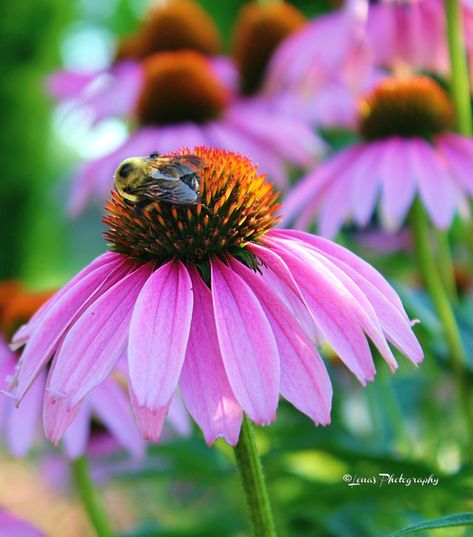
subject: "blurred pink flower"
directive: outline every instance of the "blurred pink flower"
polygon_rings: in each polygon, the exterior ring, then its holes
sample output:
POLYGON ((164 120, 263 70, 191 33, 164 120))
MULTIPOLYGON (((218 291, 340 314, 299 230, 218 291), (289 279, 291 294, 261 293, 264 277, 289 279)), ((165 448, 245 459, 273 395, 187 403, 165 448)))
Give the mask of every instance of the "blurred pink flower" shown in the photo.
POLYGON ((197 148, 193 152, 206 160, 207 166, 201 173, 201 196, 206 205, 181 207, 152 202, 142 212, 115 193, 107 206, 106 237, 115 250, 96 259, 44 305, 13 340, 18 346, 26 342, 18 372, 10 387, 16 400, 22 401, 52 357, 46 390, 44 411, 47 436, 56 443, 80 411, 84 398, 106 379, 123 355, 128 359, 131 405, 144 438, 157 439, 178 387, 189 412, 200 427, 209 445, 221 436, 232 446, 238 439, 243 412, 259 425, 274 421, 280 394, 317 424, 329 424, 332 389, 325 365, 313 342, 326 340, 363 385, 374 378, 375 369, 367 337, 371 340, 394 372, 397 366, 388 341, 416 364, 424 357, 397 294, 376 270, 347 250, 324 239, 296 231, 273 230, 278 206, 273 188, 246 158, 217 149, 197 148))
MULTIPOLYGON (((280 187, 287 183, 287 164, 308 168, 314 165, 325 149, 325 144, 312 130, 305 119, 282 113, 259 95, 242 98, 234 91, 238 76, 231 62, 221 59, 210 60, 194 51, 157 53, 140 63, 130 61, 117 63, 108 73, 101 75, 82 91, 72 106, 83 110, 96 121, 112 116, 118 116, 133 122, 127 140, 114 151, 100 158, 84 162, 75 176, 69 207, 71 215, 77 215, 91 199, 106 200, 112 185, 111 179, 116 165, 130 154, 149 154, 154 151, 166 153, 184 146, 207 145, 236 151, 249 155, 280 187)), ((50 78, 50 86, 58 96, 65 96, 74 85, 75 76, 59 73, 50 78)), ((78 90, 83 86, 83 80, 78 78, 78 90)))
MULTIPOLYGON (((138 432, 125 395, 122 389, 110 376, 102 382, 87 398, 84 402, 76 420, 64 436, 64 449, 69 458, 75 458, 81 456, 85 451, 89 441, 92 418, 96 418, 117 441, 124 448, 135 457, 143 457, 145 450, 145 445, 138 432)), ((39 432, 47 374, 46 371, 41 371, 37 380, 25 396, 21 404, 17 408, 14 400, 6 397, 0 398, 0 428, 4 433, 7 446, 10 452, 17 457, 24 457, 32 447, 39 432)), ((16 353, 10 350, 4 339, 0 337, 0 375, 4 392, 8 385, 8 380, 12 378, 18 363, 18 357, 16 353)))
POLYGON ((424 77, 408 79, 384 79, 360 105, 360 132, 366 140, 341 151, 307 176, 289 193, 284 208, 285 222, 292 222, 303 229, 316 219, 319 233, 328 237, 334 236, 345 222, 351 220, 359 227, 367 225, 375 211, 379 199, 381 224, 387 230, 397 230, 402 224, 416 195, 420 197, 434 225, 439 228, 449 228, 456 213, 468 211, 468 199, 473 193, 473 180, 468 170, 473 166, 473 140, 448 131, 453 119, 453 108, 446 93, 433 81, 424 77))
POLYGON ((45 533, 31 525, 30 523, 13 515, 0 507, 0 537, 44 537, 45 533))

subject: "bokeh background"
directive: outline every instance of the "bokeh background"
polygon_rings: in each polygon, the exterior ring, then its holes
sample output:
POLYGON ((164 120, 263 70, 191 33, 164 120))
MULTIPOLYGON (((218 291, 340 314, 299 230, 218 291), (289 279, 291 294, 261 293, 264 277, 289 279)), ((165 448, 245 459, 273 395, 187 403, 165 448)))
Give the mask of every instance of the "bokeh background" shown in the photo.
MULTIPOLYGON (((363 390, 328 351, 327 359, 334 384, 333 422, 328 428, 314 428, 310 420, 282 401, 277 420, 271 427, 256 431, 276 516, 283 536, 367 537, 384 535, 418 521, 472 509, 472 476, 461 455, 466 439, 456 404, 456 396, 436 315, 414 272, 409 252, 379 255, 359 246, 358 251, 377 265, 390 278, 402 296, 411 317, 424 320, 417 332, 426 350, 426 360, 418 371, 401 359, 398 375, 391 376, 384 363, 379 362, 377 381, 363 390), (436 476, 437 486, 348 486, 342 476, 371 477, 381 473, 418 477, 436 476)), ((119 144, 126 134, 120 120, 108 120, 92 131, 56 107, 45 91, 45 76, 57 68, 96 70, 109 65, 118 39, 135 29, 148 3, 143 0, 73 0, 2 0, 0 7, 0 119, 0 228, 1 232, 0 279, 21 279, 31 290, 49 289, 60 285, 106 248, 101 233, 101 207, 92 205, 79 218, 71 220, 64 211, 72 166, 82 159, 94 157, 119 144)), ((130 462, 124 454, 94 455, 93 472, 117 533, 127 537, 247 535, 243 499, 231 449, 220 441, 210 450, 197 430, 183 438, 173 436, 160 445, 151 446, 146 461, 130 462)), ((29 457, 19 461, 1 450, 0 467, 0 505, 31 521, 52 537, 94 535, 77 499, 61 449, 41 443, 29 457)), ((243 0, 204 0, 200 2, 216 21, 229 52, 233 25, 243 0)), ((470 356, 473 352, 473 299, 465 295, 457 313, 470 356)), ((333 7, 328 0, 293 2, 309 17, 333 7)), ((439 530, 435 535, 456 536, 473 534, 462 528, 439 530)), ((326 140, 335 146, 344 144, 345 134, 330 135, 326 140)), ((348 234, 344 240, 354 247, 356 237, 348 234)))

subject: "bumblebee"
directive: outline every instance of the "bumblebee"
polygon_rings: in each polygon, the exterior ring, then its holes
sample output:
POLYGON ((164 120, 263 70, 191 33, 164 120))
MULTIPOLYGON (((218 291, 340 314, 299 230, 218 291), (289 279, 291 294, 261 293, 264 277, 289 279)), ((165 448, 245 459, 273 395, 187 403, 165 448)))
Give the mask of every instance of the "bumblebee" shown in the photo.
POLYGON ((148 157, 136 157, 128 158, 119 165, 114 176, 114 183, 117 191, 123 198, 135 205, 142 207, 154 201, 177 205, 194 205, 200 201, 200 170, 206 167, 205 161, 194 154, 167 156, 162 156, 157 153, 153 153, 148 157))

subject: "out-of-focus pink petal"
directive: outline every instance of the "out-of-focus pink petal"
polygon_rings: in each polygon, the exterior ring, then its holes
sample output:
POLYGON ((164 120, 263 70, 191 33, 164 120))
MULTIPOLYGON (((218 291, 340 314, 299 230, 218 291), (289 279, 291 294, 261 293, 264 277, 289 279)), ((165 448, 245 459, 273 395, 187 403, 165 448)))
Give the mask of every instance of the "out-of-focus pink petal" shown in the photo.
POLYGON ((447 166, 452 175, 458 183, 463 188, 471 195, 473 195, 473 176, 471 172, 473 165, 473 142, 470 138, 464 137, 451 133, 437 137, 436 144, 439 148, 441 156, 446 160, 447 166))
MULTIPOLYGON (((179 394, 175 394, 172 399, 171 403, 167 417, 169 422, 178 435, 183 436, 189 436, 192 431, 192 425, 190 417, 188 412, 180 395, 179 394)), ((182 378, 182 371, 181 376, 182 378)))
POLYGON ((369 346, 360 321, 360 307, 338 279, 328 274, 320 266, 312 267, 301 255, 301 250, 296 249, 292 251, 287 246, 288 240, 283 248, 279 241, 275 240, 273 245, 291 270, 307 302, 317 324, 331 346, 340 358, 357 377, 362 384, 374 378, 375 370, 369 346))
POLYGON ((317 137, 307 123, 288 115, 277 113, 261 102, 249 100, 242 101, 230 108, 226 115, 227 119, 233 126, 264 144, 269 145, 280 155, 297 165, 305 167, 313 166, 318 158, 325 153, 327 146, 321 139, 317 137))
POLYGON ((182 262, 170 261, 155 271, 143 287, 139 295, 131 318, 128 349, 130 383, 139 405, 155 411, 168 406, 177 385, 185 357, 192 317, 193 297, 191 280, 188 271, 182 262))
POLYGON ((81 456, 85 453, 89 439, 91 422, 91 409, 89 401, 85 401, 81 408, 68 428, 63 435, 63 442, 65 451, 69 459, 75 459, 81 456))
POLYGON ((232 261, 231 266, 251 288, 261 303, 272 327, 277 343, 280 356, 281 372, 281 392, 283 396, 302 412, 308 415, 317 424, 328 424, 330 420, 330 415, 332 392, 331 382, 324 364, 314 345, 289 310, 259 274, 259 276, 239 262, 232 261))
POLYGON ((57 300, 53 297, 50 301, 50 306, 40 320, 36 329, 29 339, 21 357, 18 372, 11 385, 17 400, 21 400, 36 377, 55 351, 65 331, 69 326, 99 294, 126 274, 129 269, 129 264, 123 256, 115 255, 111 262, 100 266, 79 280, 64 293, 57 294, 57 300))
POLYGON ((268 320, 258 300, 245 282, 221 261, 214 257, 211 262, 212 297, 219 345, 228 379, 233 392, 244 410, 252 420, 259 424, 269 424, 274 418, 278 403, 280 372, 279 367, 279 356, 277 345, 268 320))
POLYGON ((47 88, 51 96, 55 99, 59 100, 75 98, 100 74, 96 72, 89 73, 64 70, 60 70, 53 73, 47 77, 46 82, 47 88))
POLYGON ((139 293, 152 271, 152 263, 147 263, 118 281, 85 310, 69 331, 56 357, 56 366, 51 375, 49 391, 54 395, 70 400, 70 406, 75 406, 90 391, 101 383, 110 373, 125 351, 132 312, 139 293))
POLYGON ((10 409, 6 417, 5 429, 7 446, 11 453, 17 457, 21 457, 25 456, 31 447, 38 431, 41 418, 44 391, 46 383, 46 374, 42 371, 17 409, 13 400, 8 401, 10 409))
POLYGON ((409 142, 409 160, 413 175, 417 181, 420 196, 433 223, 439 228, 446 228, 451 224, 456 207, 456 202, 457 194, 455 190, 455 186, 449 175, 444 162, 441 161, 436 152, 428 143, 420 139, 416 139, 409 142))
MULTIPOLYGON (((289 192, 282 208, 283 220, 284 223, 290 223, 296 221, 299 228, 309 223, 314 220, 316 216, 316 212, 324 201, 324 197, 325 193, 333 183, 337 181, 340 175, 359 155, 361 147, 355 146, 344 151, 329 160, 304 178, 293 188, 289 192)), ((345 198, 349 200, 349 196, 345 195, 345 198)))
POLYGON ((248 155, 261 171, 268 174, 272 181, 279 186, 283 186, 287 184, 287 176, 284 163, 281 157, 265 145, 260 143, 247 134, 237 131, 231 124, 224 120, 207 123, 205 128, 205 132, 208 139, 208 144, 214 146, 248 155))
POLYGON ((194 295, 194 308, 192 318, 192 322, 186 356, 180 379, 180 386, 185 403, 190 413, 203 432, 207 443, 212 444, 217 438, 222 437, 231 445, 235 445, 238 440, 242 419, 242 410, 231 389, 224 367, 218 341, 213 310, 211 293, 195 269, 190 270, 194 295))
POLYGON ((44 533, 27 522, 27 521, 20 519, 4 510, 0 508, 0 537, 45 537, 44 533))
POLYGON ((350 177, 352 184, 352 214, 355 221, 359 226, 365 226, 369 221, 373 213, 379 191, 380 181, 380 167, 384 158, 385 146, 385 142, 375 142, 366 145, 359 157, 347 173, 350 177))
POLYGON ((339 231, 343 224, 350 216, 352 191, 353 187, 352 178, 349 170, 343 175, 337 178, 335 182, 330 185, 324 195, 320 205, 320 209, 318 217, 318 233, 323 236, 330 238, 334 237, 339 231))
POLYGON ((92 412, 118 441, 126 449, 133 455, 138 458, 144 456, 146 447, 144 442, 138 431, 127 396, 116 382, 112 378, 108 378, 93 391, 90 395, 90 400, 92 412))
POLYGON ((399 229, 415 196, 416 188, 414 176, 410 172, 407 160, 407 142, 401 139, 393 138, 388 141, 381 172, 383 185, 381 197, 381 217, 385 226, 392 231, 399 229))

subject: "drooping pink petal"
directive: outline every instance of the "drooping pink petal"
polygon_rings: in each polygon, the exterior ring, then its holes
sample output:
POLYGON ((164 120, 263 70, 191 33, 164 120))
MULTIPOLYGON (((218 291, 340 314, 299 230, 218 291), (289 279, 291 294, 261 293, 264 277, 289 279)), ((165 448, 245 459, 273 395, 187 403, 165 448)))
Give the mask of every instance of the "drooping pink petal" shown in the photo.
POLYGON ((408 210, 412 203, 416 192, 416 185, 414 177, 409 168, 407 160, 407 146, 409 142, 401 139, 394 138, 389 140, 381 170, 383 187, 381 197, 381 218, 386 228, 393 231, 399 229, 405 218, 408 210))
POLYGON ((270 270, 264 272, 264 279, 276 290, 279 296, 311 337, 315 339, 320 335, 312 317, 309 312, 308 306, 290 270, 280 256, 269 248, 256 244, 252 243, 247 246, 261 261, 267 265, 270 270))
POLYGON ((435 150, 426 142, 420 139, 410 140, 409 147, 409 162, 418 185, 420 196, 429 215, 434 224, 439 228, 446 228, 451 224, 456 207, 456 202, 457 194, 455 190, 455 186, 449 175, 444 162, 440 160, 435 150))
POLYGON ((112 261, 97 268, 82 278, 64 293, 59 293, 57 300, 52 299, 50 306, 42 317, 36 329, 29 339, 21 357, 17 373, 12 382, 11 387, 17 400, 21 400, 40 371, 51 357, 68 327, 97 296, 124 276, 131 267, 125 257, 116 254, 112 261))
POLYGON ((203 282, 196 269, 192 268, 190 272, 194 296, 194 306, 191 327, 185 360, 180 379, 181 392, 189 412, 204 433, 206 442, 210 445, 219 437, 223 437, 231 445, 235 445, 238 440, 243 415, 242 410, 233 393, 227 378, 223 363, 216 331, 211 292, 203 282))
POLYGON ((371 265, 347 249, 327 239, 298 230, 272 230, 265 236, 269 238, 274 236, 291 239, 297 239, 316 248, 345 263, 351 267, 366 279, 370 281, 381 293, 385 295, 392 304, 407 318, 401 301, 398 295, 381 274, 371 265))
POLYGON ((306 247, 308 246, 327 258, 338 267, 353 280, 362 292, 365 294, 373 308, 380 322, 382 328, 388 340, 415 363, 421 362, 423 358, 423 351, 411 328, 411 324, 407 316, 404 311, 400 311, 393 303, 389 296, 373 283, 373 280, 354 269, 350 264, 318 248, 315 244, 309 245, 306 242, 306 247))
POLYGON ((129 389, 129 393, 132 406, 138 427, 144 439, 147 440, 158 441, 161 434, 165 419, 168 413, 171 402, 172 401, 156 410, 151 409, 139 403, 137 398, 130 385, 129 389))
POLYGON ((234 394, 248 416, 258 424, 269 424, 274 418, 278 403, 280 372, 279 367, 279 355, 276 342, 268 320, 259 302, 246 283, 221 261, 214 257, 211 261, 212 300, 220 349, 226 373, 234 394))
POLYGON ((46 383, 46 375, 43 371, 35 381, 19 407, 16 406, 13 400, 8 400, 9 412, 5 417, 6 421, 5 426, 6 440, 9 451, 17 457, 24 457, 31 448, 36 435, 38 433, 43 403, 43 396, 46 383))
POLYGON ((193 298, 191 279, 187 270, 182 262, 171 261, 157 269, 148 280, 139 295, 131 318, 128 348, 129 371, 131 387, 139 406, 157 412, 168 406, 178 383, 185 356, 192 318, 193 298))
POLYGON ((320 266, 313 268, 307 260, 301 259, 299 250, 291 251, 287 246, 283 247, 275 241, 273 246, 286 263, 293 274, 307 302, 317 324, 331 346, 340 358, 357 377, 362 384, 374 378, 375 370, 369 346, 360 323, 360 311, 352 296, 344 287, 338 279, 321 270, 320 266))
POLYGON ((127 396, 116 382, 109 377, 90 394, 90 400, 93 414, 100 419, 100 420, 110 433, 118 440, 121 445, 133 455, 138 458, 143 456, 146 448, 143 440, 138 431, 127 396))
POLYGON ((86 309, 70 329, 56 357, 56 366, 51 375, 50 386, 51 391, 70 401, 70 405, 74 406, 90 391, 106 378, 125 351, 132 312, 139 293, 152 271, 152 263, 147 263, 121 279, 111 287, 86 309))
POLYGON ((74 420, 79 412, 83 401, 72 407, 67 404, 64 399, 56 396, 48 392, 48 387, 47 385, 43 403, 43 425, 46 436, 52 442, 57 445, 68 428, 74 420))
POLYGON ((236 260, 232 260, 231 266, 251 288, 259 300, 270 322, 277 343, 280 356, 281 374, 281 392, 283 396, 302 412, 308 415, 317 424, 328 424, 330 420, 330 413, 332 393, 331 383, 323 361, 312 342, 289 310, 259 274, 259 276, 236 260))
POLYGON ((40 324, 45 315, 53 305, 73 287, 87 276, 98 268, 111 263, 115 263, 119 255, 113 252, 108 252, 101 255, 95 259, 74 277, 63 287, 42 305, 33 315, 30 319, 27 324, 23 325, 14 335, 12 339, 12 348, 15 350, 20 347, 26 342, 30 335, 40 324))
POLYGON ((325 276, 327 283, 337 285, 337 280, 351 296, 355 300, 350 300, 348 303, 353 309, 364 332, 368 335, 392 370, 394 372, 397 368, 397 363, 387 342, 376 313, 372 305, 356 283, 342 270, 325 256, 315 251, 309 253, 310 251, 295 244, 291 244, 290 250, 300 254, 302 260, 313 266, 314 270, 325 276), (332 275, 334 279, 331 281, 332 275))
POLYGON ((64 433, 63 438, 64 449, 69 459, 75 459, 81 456, 85 453, 90 436, 91 416, 91 407, 89 401, 85 401, 79 411, 70 425, 64 433))

